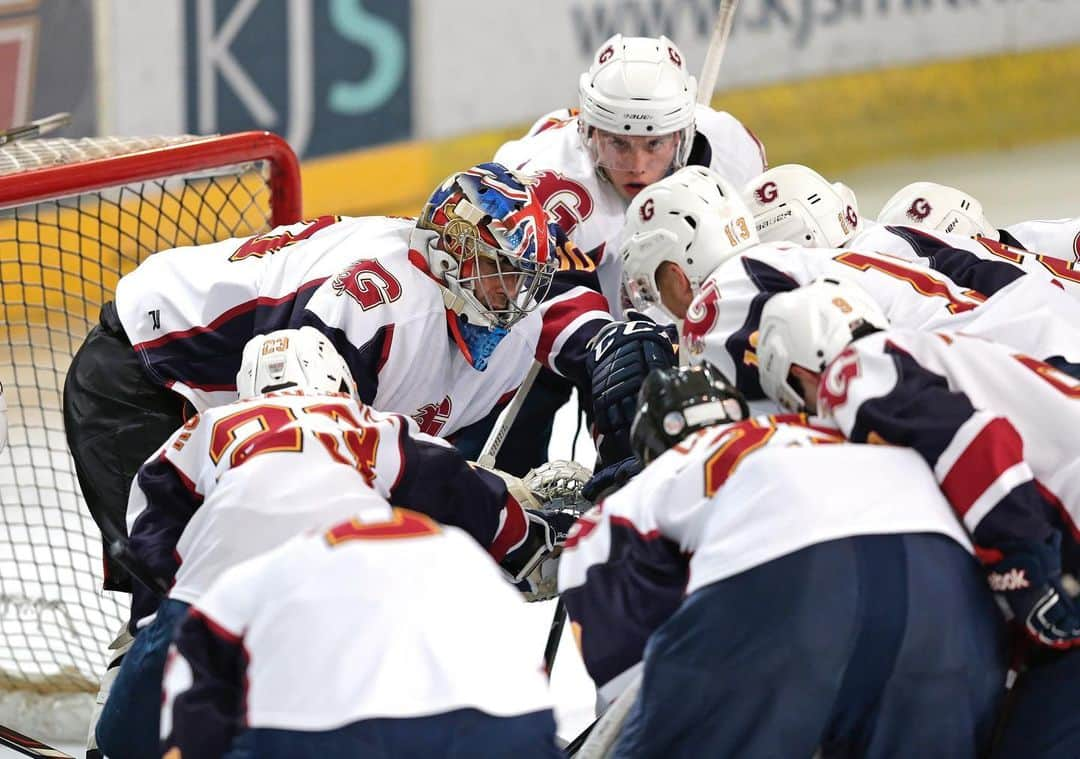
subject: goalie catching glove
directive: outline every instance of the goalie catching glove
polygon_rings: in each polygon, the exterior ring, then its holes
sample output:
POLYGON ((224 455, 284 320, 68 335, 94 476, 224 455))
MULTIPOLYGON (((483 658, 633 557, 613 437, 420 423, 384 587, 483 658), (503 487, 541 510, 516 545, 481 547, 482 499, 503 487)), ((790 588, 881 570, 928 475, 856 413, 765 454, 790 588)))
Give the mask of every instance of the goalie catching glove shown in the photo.
POLYGON ((528 532, 522 543, 507 553, 500 564, 511 580, 523 593, 527 601, 547 600, 557 595, 558 560, 568 532, 580 514, 592 506, 581 494, 582 487, 591 475, 589 470, 574 461, 552 461, 532 470, 521 479, 497 470, 491 470, 504 480, 511 495, 524 507, 528 521, 528 532))

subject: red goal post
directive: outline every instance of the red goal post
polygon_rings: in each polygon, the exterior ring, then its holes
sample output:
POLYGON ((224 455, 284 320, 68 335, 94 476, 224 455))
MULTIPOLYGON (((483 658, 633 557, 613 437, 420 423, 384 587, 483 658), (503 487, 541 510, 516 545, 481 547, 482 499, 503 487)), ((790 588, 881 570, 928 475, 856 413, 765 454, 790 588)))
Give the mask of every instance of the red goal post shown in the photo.
POLYGON ((67 366, 121 277, 158 250, 262 233, 277 225, 301 220, 300 166, 287 142, 268 132, 202 137, 43 139, 17 141, 0 147, 0 377, 8 407, 9 445, 0 454, 0 723, 32 735, 81 741, 110 641, 126 616, 127 597, 101 593, 101 550, 99 532, 82 501, 63 431, 61 392, 67 366))

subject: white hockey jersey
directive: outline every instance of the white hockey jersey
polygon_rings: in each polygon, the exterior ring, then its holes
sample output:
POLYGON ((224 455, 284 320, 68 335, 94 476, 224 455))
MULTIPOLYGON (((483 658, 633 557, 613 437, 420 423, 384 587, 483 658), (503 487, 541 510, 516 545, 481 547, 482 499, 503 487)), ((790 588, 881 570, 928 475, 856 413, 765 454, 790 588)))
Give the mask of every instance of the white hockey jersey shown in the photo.
POLYGON ((847 243, 847 247, 890 254, 907 260, 922 261, 930 267, 947 275, 958 284, 990 296, 1025 273, 1061 290, 1074 299, 1080 300, 1080 270, 1074 262, 1032 252, 983 237, 968 237, 907 227, 876 224, 866 221, 866 226, 847 243))
POLYGON ((1006 226, 999 230, 1000 242, 1021 247, 1025 250, 1045 255, 1052 258, 1072 262, 1080 262, 1080 217, 1070 219, 1042 220, 1029 220, 1006 226))
POLYGON ((914 452, 901 448, 850 444, 827 422, 799 415, 759 418, 699 431, 661 456, 627 485, 584 515, 570 532, 559 565, 559 590, 575 625, 589 674, 602 686, 640 660, 647 636, 675 610, 684 595, 807 546, 854 535, 931 532, 946 535, 970 551, 970 541, 942 496, 928 468, 914 452))
POLYGON ((200 599, 179 631, 165 674, 161 730, 167 745, 178 747, 183 756, 217 756, 237 728, 326 731, 367 719, 425 717, 471 707, 494 716, 513 716, 551 709, 552 703, 539 652, 522 651, 522 640, 531 639, 535 626, 518 593, 507 585, 492 562, 467 535, 410 511, 395 508, 387 520, 354 519, 299 538, 229 571, 200 599))
POLYGON ((978 541, 983 526, 997 534, 1043 541, 1047 524, 1042 517, 1044 498, 1054 503, 1069 533, 1080 539, 1080 381, 1007 346, 963 334, 891 329, 856 340, 828 367, 819 386, 818 407, 822 414, 831 416, 853 441, 890 442, 913 447, 930 465, 950 503, 978 541))
POLYGON ((1038 357, 1061 356, 1073 362, 1080 360, 1080 328, 1069 317, 1072 313, 1080 321, 1080 303, 1051 288, 1061 299, 1050 307, 1045 283, 1022 276, 990 298, 979 292, 959 286, 947 276, 918 261, 905 261, 886 254, 846 250, 801 247, 788 244, 763 244, 747 250, 724 262, 706 279, 686 314, 682 333, 691 361, 707 360, 732 379, 750 401, 764 398, 757 375, 755 347, 762 308, 771 295, 805 285, 818 276, 830 276, 855 282, 870 294, 894 326, 919 329, 947 329, 966 332, 1005 342, 1038 357))
MULTIPOLYGON (((185 423, 140 469, 130 493, 127 518, 131 550, 156 577, 174 580, 169 596, 191 604, 224 569, 270 548, 308 528, 315 528, 357 514, 374 514, 379 519, 389 512, 388 502, 405 503, 445 523, 462 526, 482 545, 501 555, 525 538, 525 514, 496 476, 477 473, 447 444, 419 433, 414 421, 400 415, 376 412, 341 394, 321 395, 289 389, 211 409, 185 423)), ((140 585, 134 589, 132 624, 152 613, 157 603, 140 585)))
POLYGON ((490 356, 486 370, 475 370, 466 355, 467 349, 456 329, 456 320, 448 317, 440 285, 429 275, 424 259, 395 236, 371 240, 359 258, 317 289, 300 316, 299 325, 312 325, 331 339, 351 369, 361 399, 379 409, 413 416, 424 433, 444 437, 483 418, 500 402, 508 398, 522 382, 534 359, 589 386, 584 366, 585 344, 610 318, 603 296, 571 278, 579 272, 559 271, 555 280, 570 279, 553 285, 547 299, 509 331, 490 356))
POLYGON ((392 239, 406 244, 413 222, 379 217, 357 218, 323 217, 276 228, 267 234, 157 252, 118 282, 115 297, 117 312, 126 334, 151 378, 185 397, 199 411, 236 400, 235 380, 245 343, 253 336, 288 327, 318 285, 372 247, 378 248, 383 240, 392 239))
MULTIPOLYGON (((539 119, 525 137, 503 144, 493 158, 510 168, 534 175, 539 180, 538 193, 547 211, 553 215, 563 230, 597 266, 603 293, 617 318, 622 314, 622 264, 618 252, 619 238, 628 204, 609 183, 598 176, 588 152, 579 136, 577 109, 561 109, 539 119)), ((740 186, 767 169, 764 148, 754 135, 730 114, 698 104, 695 113, 697 135, 689 163, 709 166, 740 186)))

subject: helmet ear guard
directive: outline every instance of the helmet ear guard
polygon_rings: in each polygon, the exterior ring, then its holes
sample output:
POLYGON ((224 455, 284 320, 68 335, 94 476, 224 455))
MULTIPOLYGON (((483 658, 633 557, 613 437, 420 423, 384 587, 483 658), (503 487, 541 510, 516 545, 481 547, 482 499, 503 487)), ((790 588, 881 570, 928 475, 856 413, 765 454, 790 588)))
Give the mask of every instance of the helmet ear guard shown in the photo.
POLYGON ((882 309, 863 289, 854 283, 830 277, 821 277, 802 287, 772 296, 765 304, 761 316, 756 350, 760 383, 764 393, 790 411, 799 412, 806 410, 802 384, 796 376, 799 369, 811 374, 821 374, 852 340, 874 331, 887 328, 889 323, 882 309))
POLYGON ((696 366, 652 370, 645 380, 639 393, 639 405, 631 429, 631 446, 640 462, 646 466, 664 452, 696 431, 712 426, 740 421, 749 417, 749 408, 743 396, 718 369, 707 363, 696 366))

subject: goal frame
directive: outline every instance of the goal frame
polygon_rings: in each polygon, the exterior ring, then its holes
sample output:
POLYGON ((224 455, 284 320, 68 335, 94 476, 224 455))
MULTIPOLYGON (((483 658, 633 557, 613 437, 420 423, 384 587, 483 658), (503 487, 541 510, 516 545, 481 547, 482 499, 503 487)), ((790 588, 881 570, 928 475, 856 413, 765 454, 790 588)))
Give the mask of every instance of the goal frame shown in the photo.
POLYGON ((302 219, 302 197, 299 161, 288 143, 278 135, 264 131, 248 131, 233 134, 205 137, 186 142, 68 164, 32 168, 0 176, 0 208, 48 200, 105 189, 119 185, 152 180, 178 173, 208 170, 256 160, 266 160, 270 164, 271 226, 293 223, 302 219), (72 166, 79 168, 80 181, 72 182, 72 166))

